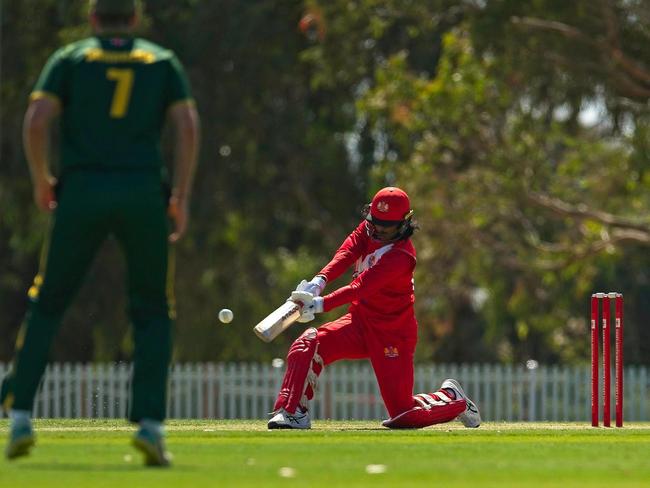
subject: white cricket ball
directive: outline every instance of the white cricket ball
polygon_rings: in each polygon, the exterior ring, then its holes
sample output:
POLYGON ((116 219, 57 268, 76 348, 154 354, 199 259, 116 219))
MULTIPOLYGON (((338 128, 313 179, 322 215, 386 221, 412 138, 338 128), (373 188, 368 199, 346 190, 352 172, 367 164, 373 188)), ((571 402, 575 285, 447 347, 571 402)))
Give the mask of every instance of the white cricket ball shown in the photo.
POLYGON ((220 310, 218 316, 220 322, 225 323, 230 323, 233 319, 234 315, 232 311, 229 309, 223 308, 225 309, 220 310))

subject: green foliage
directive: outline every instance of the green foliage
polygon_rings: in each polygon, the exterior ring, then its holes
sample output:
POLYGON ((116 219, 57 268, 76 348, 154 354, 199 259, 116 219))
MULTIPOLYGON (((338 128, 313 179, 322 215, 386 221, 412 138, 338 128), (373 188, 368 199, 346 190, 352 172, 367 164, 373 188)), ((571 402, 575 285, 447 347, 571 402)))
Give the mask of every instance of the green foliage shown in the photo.
POLYGON ((624 290, 633 286, 620 271, 629 251, 623 243, 634 237, 609 238, 618 224, 641 228, 639 240, 646 243, 647 219, 637 218, 639 208, 647 208, 647 187, 639 191, 639 174, 629 168, 639 156, 633 141, 624 131, 611 130, 607 133, 578 125, 561 115, 562 104, 551 93, 540 99, 534 92, 535 84, 555 81, 531 68, 525 75, 531 84, 513 83, 507 57, 494 50, 476 49, 471 27, 481 27, 481 22, 465 22, 443 36, 443 54, 435 77, 424 77, 412 69, 406 52, 396 54, 377 70, 373 87, 359 102, 360 109, 389 142, 394 155, 383 160, 382 171, 396 174, 396 180, 416 196, 418 214, 423 230, 417 241, 420 257, 416 283, 438 299, 419 306, 419 320, 441 349, 426 353, 451 361, 457 357, 460 346, 468 356, 519 362, 531 356, 544 361, 585 361, 587 349, 585 307, 589 293, 599 286, 624 290), (485 303, 476 304, 476 295, 485 296, 485 303), (569 212, 564 203, 574 202, 569 212))
MULTIPOLYGON (((252 336, 251 326, 282 303, 296 283, 318 271, 359 218, 359 209, 381 185, 396 184, 409 191, 421 228, 415 238, 419 258, 416 278, 417 312, 421 328, 418 358, 449 361, 584 362, 587 357, 587 302, 591 291, 617 289, 626 295, 627 361, 648 362, 650 334, 646 329, 648 285, 650 116, 648 112, 650 51, 648 19, 641 1, 546 1, 365 0, 224 2, 166 0, 147 3, 142 34, 176 51, 187 68, 202 117, 203 140, 188 236, 178 245, 176 287, 178 307, 175 360, 266 360, 284 354, 298 327, 268 346, 252 336), (228 326, 218 324, 215 314, 223 307, 234 309, 236 319, 228 326), (316 20, 310 31, 298 27, 306 14, 316 20)), ((47 220, 34 209, 20 138, 27 96, 47 56, 60 44, 87 35, 86 0, 2 2, 2 41, 0 211, 0 332, 13 340, 26 308, 24 294, 36 270, 47 220)), ((122 256, 110 242, 102 251, 66 320, 53 354, 59 360, 124 359, 132 346, 125 311, 122 256)), ((0 344, 0 360, 12 357, 11 340, 0 344)))

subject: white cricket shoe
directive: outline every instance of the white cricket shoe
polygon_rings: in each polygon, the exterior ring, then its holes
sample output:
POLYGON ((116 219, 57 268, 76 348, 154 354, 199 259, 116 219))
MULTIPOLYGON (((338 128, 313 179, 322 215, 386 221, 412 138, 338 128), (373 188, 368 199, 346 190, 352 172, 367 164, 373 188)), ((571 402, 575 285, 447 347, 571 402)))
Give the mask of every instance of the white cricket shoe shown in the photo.
POLYGON ((441 385, 441 389, 449 388, 455 391, 457 400, 461 398, 465 400, 467 407, 464 413, 460 414, 457 418, 466 428, 476 428, 480 426, 481 420, 479 411, 475 403, 468 398, 458 381, 454 379, 445 379, 441 385))
POLYGON ((288 412, 283 408, 280 409, 274 413, 268 424, 268 429, 311 429, 311 421, 308 412, 302 412, 299 407, 294 414, 288 412))

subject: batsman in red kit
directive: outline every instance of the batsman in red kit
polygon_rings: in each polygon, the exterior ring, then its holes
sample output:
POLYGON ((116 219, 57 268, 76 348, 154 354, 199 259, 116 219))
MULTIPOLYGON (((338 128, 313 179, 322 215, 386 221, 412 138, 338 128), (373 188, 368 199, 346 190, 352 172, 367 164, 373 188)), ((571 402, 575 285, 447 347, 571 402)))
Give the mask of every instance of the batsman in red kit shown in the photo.
POLYGON ((410 238, 416 229, 408 195, 400 188, 386 187, 375 195, 363 220, 345 240, 332 259, 310 282, 303 281, 292 294, 290 300, 304 304, 299 322, 310 322, 317 313, 326 312, 345 304, 351 304, 346 314, 318 328, 309 328, 291 345, 287 357, 287 369, 268 425, 268 429, 310 429, 308 402, 313 397, 318 377, 324 366, 342 359, 369 359, 376 375, 382 397, 390 418, 382 423, 387 428, 419 428, 458 419, 467 427, 480 426, 480 412, 456 380, 446 379, 436 392, 413 394, 414 374, 413 358, 417 340, 417 322, 415 317, 413 275, 416 262, 416 252, 410 238), (320 296, 328 281, 336 279, 354 264, 353 282, 324 296, 320 296))

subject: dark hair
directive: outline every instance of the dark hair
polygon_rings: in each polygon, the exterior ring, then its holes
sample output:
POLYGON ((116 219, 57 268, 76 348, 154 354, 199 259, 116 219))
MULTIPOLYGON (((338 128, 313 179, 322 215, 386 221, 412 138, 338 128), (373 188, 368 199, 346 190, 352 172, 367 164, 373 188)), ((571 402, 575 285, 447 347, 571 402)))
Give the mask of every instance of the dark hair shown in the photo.
POLYGON ((370 212, 371 205, 372 204, 368 203, 364 205, 361 210, 361 215, 363 219, 366 219, 370 212))
POLYGON ((125 14, 122 13, 118 14, 95 13, 97 19, 101 27, 105 29, 120 28, 124 28, 129 26, 132 20, 135 13, 125 14))
POLYGON ((409 219, 404 223, 404 228, 401 232, 399 236, 398 240, 404 240, 410 238, 419 228, 419 224, 411 219, 409 219))

